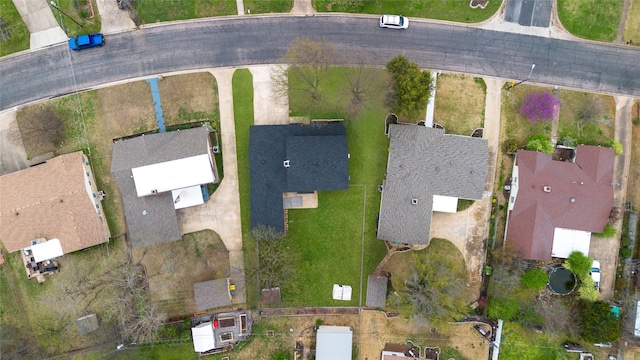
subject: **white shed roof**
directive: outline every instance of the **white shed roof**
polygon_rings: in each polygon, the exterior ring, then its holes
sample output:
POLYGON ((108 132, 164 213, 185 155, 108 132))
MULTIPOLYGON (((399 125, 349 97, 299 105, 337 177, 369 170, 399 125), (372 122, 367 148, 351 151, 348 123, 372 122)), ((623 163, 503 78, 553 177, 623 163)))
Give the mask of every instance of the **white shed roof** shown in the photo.
POLYGON ((316 360, 352 360, 352 332, 349 326, 320 326, 317 332, 316 357, 316 360))
POLYGON ((640 300, 637 300, 636 316, 635 320, 634 329, 634 336, 636 337, 640 337, 640 300))
POLYGON ((138 197, 147 196, 156 193, 161 193, 178 189, 214 182, 215 178, 210 158, 208 154, 204 154, 195 156, 130 169, 133 175, 136 190, 138 197))
POLYGON ((452 213, 456 213, 457 211, 458 198, 449 196, 433 195, 433 205, 432 210, 438 212, 452 213))
POLYGON ((196 185, 191 187, 173 190, 172 192, 172 196, 175 209, 180 209, 184 208, 203 204, 204 200, 202 192, 200 185, 196 185))
POLYGON ((555 228, 552 249, 552 257, 563 258, 568 258, 570 252, 579 251, 588 257, 589 251, 591 234, 590 232, 563 228, 555 228))
POLYGON ((205 352, 213 349, 216 347, 215 343, 215 339, 213 325, 210 321, 199 325, 191 329, 192 333, 194 348, 195 352, 205 352))
POLYGON ((31 248, 35 262, 40 262, 48 260, 62 256, 63 252, 59 239, 55 238, 42 243, 40 243, 31 246, 31 248))

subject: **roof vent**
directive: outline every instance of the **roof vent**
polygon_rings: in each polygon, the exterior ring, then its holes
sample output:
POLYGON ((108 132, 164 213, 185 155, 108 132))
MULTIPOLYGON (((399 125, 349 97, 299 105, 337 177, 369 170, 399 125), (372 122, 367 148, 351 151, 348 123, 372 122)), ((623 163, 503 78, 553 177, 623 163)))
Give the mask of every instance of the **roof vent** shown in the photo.
POLYGON ((575 203, 576 199, 573 197, 571 197, 570 200, 571 203, 575 203))
POLYGON ((544 192, 550 193, 551 191, 551 187, 549 186, 544 186, 543 189, 544 192))
POLYGON ((290 166, 290 160, 284 160, 284 162, 283 163, 285 168, 289 168, 290 166))
POLYGON ((142 214, 146 216, 147 215, 147 211, 145 210, 143 210, 142 214))
POLYGON ((411 200, 411 202, 413 205, 417 205, 418 203, 418 199, 414 198, 411 200))
POLYGON ((155 195, 159 192, 158 191, 157 189, 153 189, 152 191, 151 189, 151 194, 155 195))

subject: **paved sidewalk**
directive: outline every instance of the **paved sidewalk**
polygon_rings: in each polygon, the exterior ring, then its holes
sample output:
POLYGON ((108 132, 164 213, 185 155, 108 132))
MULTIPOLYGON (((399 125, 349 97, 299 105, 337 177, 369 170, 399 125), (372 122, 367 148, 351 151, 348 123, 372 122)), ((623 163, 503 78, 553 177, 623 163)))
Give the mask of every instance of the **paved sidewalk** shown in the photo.
POLYGON ((117 0, 96 0, 101 23, 101 32, 106 34, 113 33, 136 28, 135 24, 130 17, 128 11, 118 9, 117 0))
POLYGON ((434 212, 432 218, 431 236, 450 240, 461 252, 464 256, 467 268, 467 285, 470 290, 470 294, 466 301, 471 302, 479 299, 482 282, 482 273, 485 263, 491 205, 491 196, 494 185, 500 130, 501 96, 501 90, 505 80, 490 78, 484 78, 487 88, 485 112, 484 138, 488 139, 489 155, 489 170, 483 199, 474 203, 470 208, 454 214, 434 212))
POLYGON ((244 7, 243 0, 236 0, 237 12, 238 15, 245 15, 245 11, 244 7))
POLYGON ((35 49, 66 41, 69 38, 58 24, 55 18, 50 5, 47 0, 12 0, 22 18, 30 33, 30 48, 35 49))
POLYGON ((314 14, 317 12, 316 11, 313 6, 312 1, 313 0, 294 0, 294 5, 290 13, 292 14, 303 15, 314 14))

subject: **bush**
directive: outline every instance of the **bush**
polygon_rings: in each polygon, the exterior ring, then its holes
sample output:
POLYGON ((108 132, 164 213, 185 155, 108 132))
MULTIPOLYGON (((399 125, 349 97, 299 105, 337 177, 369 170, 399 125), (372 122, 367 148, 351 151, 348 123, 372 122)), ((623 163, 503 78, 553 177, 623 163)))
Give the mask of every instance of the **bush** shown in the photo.
POLYGON ((626 235, 621 236, 621 247, 628 247, 631 243, 631 239, 628 235, 624 234, 626 235))
POLYGON ((583 300, 592 302, 597 300, 599 296, 599 291, 595 289, 595 284, 594 280, 590 277, 586 277, 582 282, 581 286, 578 290, 579 298, 583 300))
POLYGON ((577 143, 577 140, 574 138, 568 135, 566 135, 560 139, 559 143, 567 147, 575 147, 577 143))
POLYGON ((542 134, 538 134, 536 135, 530 136, 527 140, 525 148, 526 150, 539 151, 550 154, 554 152, 554 147, 548 135, 542 134))
POLYGON ((612 140, 605 144, 606 147, 612 148, 615 152, 616 156, 621 155, 623 152, 623 146, 620 142, 613 140, 612 140))
POLYGON ((521 281, 522 285, 526 287, 531 289, 540 290, 544 288, 548 282, 548 275, 545 271, 541 269, 536 268, 534 269, 530 269, 524 272, 521 276, 521 281))
POLYGON ((503 142, 502 148, 505 153, 514 153, 520 148, 520 144, 519 143, 516 139, 510 138, 503 142))
POLYGON ((607 223, 602 233, 593 233, 594 236, 600 238, 608 238, 612 237, 616 235, 617 231, 611 224, 612 223, 607 223))
POLYGON ((316 326, 318 326, 318 327, 322 325, 323 324, 323 320, 321 319, 317 319, 316 322, 316 326))
POLYGON ((612 342, 618 339, 620 335, 619 319, 611 312, 611 306, 608 302, 600 301, 591 302, 583 301, 579 303, 580 316, 578 318, 580 322, 580 335, 585 341, 593 343, 598 342, 612 342))
POLYGON ((628 259, 631 258, 632 254, 632 253, 631 249, 627 248, 628 247, 624 247, 620 249, 620 257, 624 259, 628 259))
POLYGON ((577 275, 579 279, 583 280, 589 277, 589 272, 591 268, 593 260, 592 258, 585 255, 579 251, 573 251, 569 256, 563 266, 573 272, 577 275))
POLYGON ((554 95, 544 92, 546 93, 534 93, 525 97, 519 110, 519 111, 530 123, 536 123, 541 120, 551 120, 558 117, 560 106, 560 101, 554 95))
POLYGON ((633 119, 632 123, 635 125, 640 125, 640 117, 633 119))

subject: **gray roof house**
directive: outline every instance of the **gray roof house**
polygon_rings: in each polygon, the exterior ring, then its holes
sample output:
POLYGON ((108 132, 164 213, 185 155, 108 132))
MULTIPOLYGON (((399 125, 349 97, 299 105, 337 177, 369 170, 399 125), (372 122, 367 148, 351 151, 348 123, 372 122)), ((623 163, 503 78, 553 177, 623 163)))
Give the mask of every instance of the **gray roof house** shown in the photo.
POLYGON ((251 228, 261 225, 272 228, 280 233, 284 233, 284 208, 288 207, 283 200, 283 192, 312 193, 317 190, 347 190, 349 181, 348 168, 348 156, 346 129, 342 123, 315 123, 310 125, 293 124, 289 125, 271 125, 251 126, 249 154, 251 190, 251 228))
POLYGON ((221 278, 202 282, 194 283, 194 295, 198 311, 201 311, 228 306, 232 304, 231 294, 229 288, 230 283, 228 278, 221 278))
POLYGON ((457 198, 477 200, 482 198, 488 170, 488 143, 486 139, 465 136, 445 134, 442 129, 413 125, 392 124, 389 128, 390 148, 386 177, 383 186, 377 237, 382 240, 407 244, 428 245, 430 240, 431 217, 433 211, 456 212, 457 198))
POLYGON ((319 327, 317 331, 316 356, 316 360, 352 360, 352 355, 353 333, 350 327, 346 326, 326 326, 324 325, 319 327))
POLYGON ((196 128, 141 136, 116 142, 112 147, 113 152, 111 170, 122 196, 129 237, 133 247, 138 248, 181 239, 182 236, 175 209, 202 204, 203 200, 200 185, 216 182, 208 128, 202 127, 196 128))

